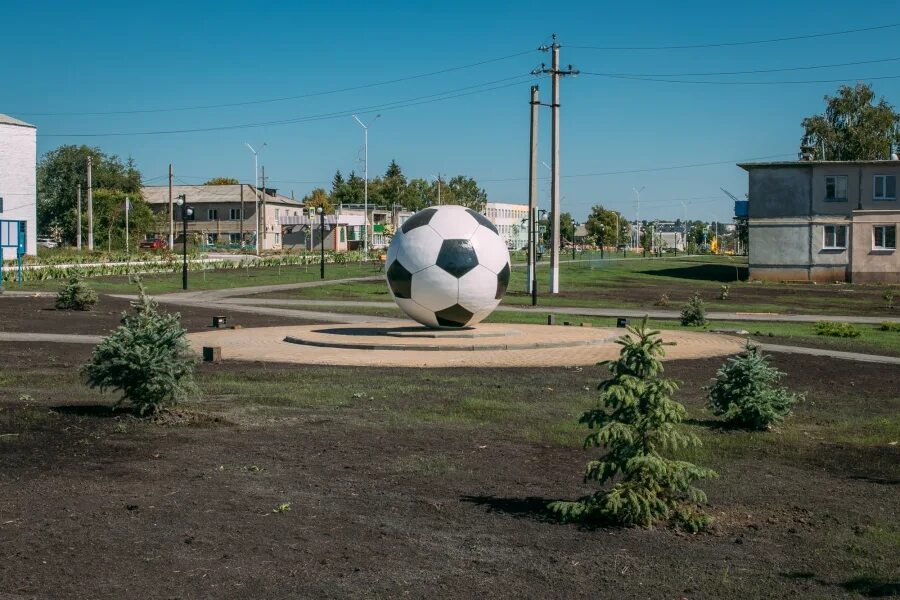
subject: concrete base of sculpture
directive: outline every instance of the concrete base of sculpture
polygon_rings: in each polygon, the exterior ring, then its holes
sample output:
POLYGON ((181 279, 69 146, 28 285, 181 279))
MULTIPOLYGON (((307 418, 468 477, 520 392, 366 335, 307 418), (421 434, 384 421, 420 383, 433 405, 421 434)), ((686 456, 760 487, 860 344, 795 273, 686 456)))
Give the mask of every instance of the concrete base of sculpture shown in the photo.
MULTIPOLYGON (((482 368, 592 366, 601 361, 617 357, 621 348, 615 341, 626 330, 614 328, 514 324, 480 324, 473 330, 435 330, 417 327, 412 324, 386 324, 382 322, 332 325, 315 325, 216 330, 189 334, 190 343, 199 351, 205 346, 220 346, 222 360, 273 362, 318 365, 340 365, 356 367, 461 367, 482 368)), ((734 336, 688 331, 663 331, 663 340, 676 343, 666 348, 666 360, 702 358, 740 353, 745 340, 734 336)))

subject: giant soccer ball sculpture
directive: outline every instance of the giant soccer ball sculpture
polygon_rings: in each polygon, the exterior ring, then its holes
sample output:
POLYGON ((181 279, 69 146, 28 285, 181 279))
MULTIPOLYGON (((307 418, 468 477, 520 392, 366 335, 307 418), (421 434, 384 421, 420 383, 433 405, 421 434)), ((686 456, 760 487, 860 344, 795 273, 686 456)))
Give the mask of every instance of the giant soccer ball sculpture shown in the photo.
POLYGON ((426 326, 434 328, 460 328, 474 325, 484 319, 496 308, 507 288, 510 276, 510 261, 508 249, 492 223, 484 216, 470 209, 453 205, 425 208, 416 213, 403 224, 392 239, 386 258, 386 279, 396 303, 409 317, 426 326))

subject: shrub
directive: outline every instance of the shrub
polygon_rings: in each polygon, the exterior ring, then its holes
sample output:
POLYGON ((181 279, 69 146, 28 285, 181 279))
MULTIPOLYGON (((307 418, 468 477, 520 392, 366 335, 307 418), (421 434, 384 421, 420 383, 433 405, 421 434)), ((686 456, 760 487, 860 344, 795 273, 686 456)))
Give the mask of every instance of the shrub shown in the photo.
POLYGON ((96 303, 98 298, 96 292, 76 276, 72 276, 64 286, 57 293, 55 305, 57 309, 64 310, 75 310, 84 311, 91 310, 96 303))
POLYGON ((681 324, 684 326, 702 326, 707 324, 705 313, 705 307, 702 299, 696 291, 683 308, 681 314, 681 324))
POLYGON ((607 361, 612 376, 600 384, 600 406, 585 412, 578 421, 594 431, 585 438, 584 447, 603 447, 608 451, 601 459, 588 462, 584 479, 597 481, 602 485, 616 481, 610 487, 572 502, 563 501, 551 503, 548 507, 564 521, 603 521, 626 525, 650 526, 662 520, 682 524, 695 532, 709 524, 709 518, 697 510, 697 505, 706 501, 705 493, 693 486, 694 481, 718 476, 714 471, 665 456, 667 451, 700 446, 697 436, 680 432, 676 427, 686 416, 685 407, 670 397, 678 388, 678 382, 660 377, 663 367, 659 358, 665 354, 658 331, 647 331, 645 318, 639 328, 627 328, 630 333, 617 341, 622 347, 618 361, 607 361))
POLYGON ((887 309, 893 309, 894 303, 895 294, 893 289, 889 289, 884 292, 883 297, 887 304, 887 309))
POLYGON ((885 321, 880 324, 880 330, 884 331, 895 332, 900 332, 900 322, 885 321))
POLYGON ((721 284, 720 290, 719 299, 724 301, 728 299, 729 298, 730 288, 727 284, 723 284, 722 286, 721 284))
POLYGON ((847 338, 858 337, 861 333, 861 331, 849 323, 843 322, 820 321, 815 324, 814 328, 817 334, 825 336, 847 338))
POLYGON ((670 303, 670 299, 667 293, 662 293, 654 304, 660 307, 667 307, 670 303))
POLYGON ((82 367, 82 371, 91 387, 121 391, 120 403, 126 402, 132 405, 140 415, 152 415, 184 398, 193 387, 193 371, 197 361, 185 338, 185 330, 181 327, 179 314, 161 314, 153 301, 141 286, 139 299, 132 303, 133 313, 123 315, 120 326, 95 348, 89 362, 82 367))
POLYGON ((707 387, 709 407, 715 415, 723 417, 729 425, 757 430, 765 430, 778 423, 782 422, 802 396, 792 393, 785 388, 776 385, 786 375, 768 364, 768 357, 761 354, 758 346, 753 346, 748 342, 745 352, 729 359, 717 372, 716 381, 712 386, 707 387))

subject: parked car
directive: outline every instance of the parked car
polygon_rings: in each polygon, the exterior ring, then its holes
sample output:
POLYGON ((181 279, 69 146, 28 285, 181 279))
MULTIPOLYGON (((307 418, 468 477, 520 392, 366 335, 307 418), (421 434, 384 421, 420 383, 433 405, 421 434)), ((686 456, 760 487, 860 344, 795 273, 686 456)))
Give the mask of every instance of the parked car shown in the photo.
POLYGON ((139 244, 140 249, 153 250, 161 250, 166 248, 167 244, 163 239, 157 238, 156 239, 146 240, 139 244))
POLYGON ((36 240, 36 245, 47 248, 56 248, 59 244, 51 238, 47 237, 38 237, 36 240))

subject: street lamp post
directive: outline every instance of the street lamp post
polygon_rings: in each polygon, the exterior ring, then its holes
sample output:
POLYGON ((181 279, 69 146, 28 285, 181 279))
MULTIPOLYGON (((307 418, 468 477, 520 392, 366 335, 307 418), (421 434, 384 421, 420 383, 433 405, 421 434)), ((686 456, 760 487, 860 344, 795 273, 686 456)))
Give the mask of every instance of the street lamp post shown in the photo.
POLYGON ((573 222, 573 226, 572 249, 572 260, 575 261, 576 257, 576 249, 577 233, 577 229, 581 224, 577 222, 573 222))
MULTIPOLYGON (((368 242, 369 236, 368 203, 368 126, 364 123, 354 113, 353 118, 364 130, 364 220, 364 241, 363 245, 364 253, 364 260, 368 262, 368 242)), ((376 120, 382 115, 378 114, 372 121, 376 120)))
POLYGON ((600 237, 600 248, 601 260, 605 259, 604 258, 605 231, 605 226, 602 224, 599 225, 600 237))
POLYGON ((325 214, 321 206, 316 208, 316 212, 319 216, 320 220, 320 278, 325 280, 325 255, 324 242, 325 214))
MULTIPOLYGON (((255 189, 255 206, 254 210, 255 220, 255 234, 256 238, 255 245, 256 254, 258 257, 260 252, 259 225, 260 218, 259 213, 259 178, 258 155, 267 144, 268 143, 263 143, 258 150, 254 149, 250 144, 245 142, 246 145, 254 155, 255 175, 254 183, 255 189)), ((244 221, 244 215, 241 213, 241 220, 244 221)))
POLYGON ((183 291, 188 289, 188 276, 187 253, 187 221, 193 219, 193 208, 186 205, 186 196, 183 194, 177 197, 177 203, 181 210, 181 214, 183 227, 183 257, 182 280, 183 291))

